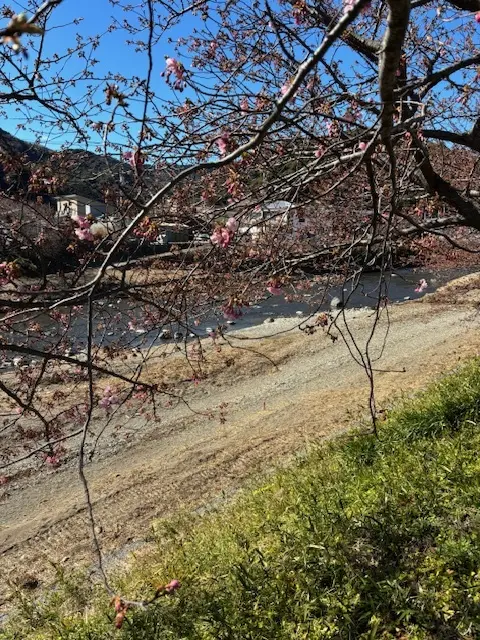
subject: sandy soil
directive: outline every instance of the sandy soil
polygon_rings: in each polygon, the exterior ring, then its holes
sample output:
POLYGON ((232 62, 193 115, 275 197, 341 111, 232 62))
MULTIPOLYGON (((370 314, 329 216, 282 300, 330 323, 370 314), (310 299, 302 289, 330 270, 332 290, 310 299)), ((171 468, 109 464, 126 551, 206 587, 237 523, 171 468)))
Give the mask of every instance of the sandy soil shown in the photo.
MULTIPOLYGON (((100 542, 107 557, 116 558, 121 551, 146 539, 151 519, 167 516, 180 509, 196 509, 232 493, 254 475, 284 461, 314 441, 340 433, 366 414, 369 386, 364 370, 355 362, 342 339, 333 341, 321 330, 310 336, 298 329, 299 319, 280 321, 242 332, 230 339, 241 348, 239 361, 230 361, 225 351, 210 378, 187 392, 190 409, 182 403, 162 414, 160 423, 149 424, 140 418, 133 419, 128 440, 111 446, 109 439, 87 468, 100 542), (245 347, 256 351, 245 356, 245 347), (214 408, 216 418, 207 415, 214 408)), ((0 504, 0 547, 1 559, 0 604, 8 601, 8 584, 21 582, 26 574, 38 579, 40 588, 50 585, 53 578, 52 561, 68 567, 93 560, 82 489, 74 466, 68 466, 10 483, 0 504)), ((401 304, 390 309, 388 321, 385 314, 374 339, 374 352, 381 357, 377 362, 376 391, 379 404, 385 406, 396 397, 418 387, 480 351, 479 313, 470 305, 448 304, 435 302, 401 304)), ((348 312, 348 324, 359 344, 364 344, 371 330, 372 312, 364 310, 348 312)))

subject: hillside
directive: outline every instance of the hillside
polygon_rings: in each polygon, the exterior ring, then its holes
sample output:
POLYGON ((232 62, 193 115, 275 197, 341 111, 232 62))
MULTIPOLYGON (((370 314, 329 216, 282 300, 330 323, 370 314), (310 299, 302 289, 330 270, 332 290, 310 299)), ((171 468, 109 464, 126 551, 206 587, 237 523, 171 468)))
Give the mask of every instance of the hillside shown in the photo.
MULTIPOLYGON (((0 190, 10 193, 27 191, 33 172, 49 166, 62 177, 61 183, 55 195, 78 193, 84 196, 102 200, 104 189, 107 185, 118 181, 121 169, 123 180, 131 178, 131 171, 128 165, 114 158, 108 158, 109 170, 103 156, 84 149, 71 149, 60 151, 54 151, 41 145, 27 142, 0 128, 0 190), (114 175, 112 180, 111 170, 114 175)), ((44 195, 48 198, 49 195, 47 191, 44 195)))

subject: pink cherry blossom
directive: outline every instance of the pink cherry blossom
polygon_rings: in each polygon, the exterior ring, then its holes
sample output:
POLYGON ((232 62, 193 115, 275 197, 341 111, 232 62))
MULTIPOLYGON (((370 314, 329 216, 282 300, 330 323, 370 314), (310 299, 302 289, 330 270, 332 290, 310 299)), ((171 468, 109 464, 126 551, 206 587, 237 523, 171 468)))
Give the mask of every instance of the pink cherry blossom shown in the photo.
POLYGON ((181 92, 183 91, 186 85, 185 74, 185 69, 182 63, 176 60, 175 58, 167 57, 166 60, 166 69, 161 75, 165 77, 166 82, 175 89, 181 92))
POLYGON ((335 137, 340 133, 340 127, 337 121, 332 121, 327 124, 327 132, 328 136, 335 137))
POLYGON ((280 92, 283 97, 288 91, 291 85, 292 81, 290 80, 289 80, 285 82, 280 89, 280 92))
POLYGON ((94 239, 94 237, 89 228, 77 228, 75 231, 75 235, 82 241, 92 242, 94 239))
POLYGON ((225 319, 230 320, 235 320, 239 318, 243 315, 243 313, 239 307, 230 304, 223 306, 223 312, 225 319))
POLYGON ((226 155, 229 149, 230 143, 230 133, 228 132, 224 132, 216 141, 216 143, 218 147, 220 155, 226 155))
POLYGON ((367 147, 367 143, 366 143, 362 141, 358 145, 359 150, 361 151, 365 151, 367 147))
POLYGON ((267 291, 273 295, 280 295, 284 292, 283 291, 278 281, 275 280, 270 282, 267 285, 267 291))
POLYGON ((222 248, 228 247, 231 242, 233 235, 229 230, 224 227, 217 227, 214 231, 210 238, 212 244, 216 245, 222 248))
POLYGON ((94 235, 91 230, 92 221, 85 217, 81 216, 77 213, 73 213, 71 217, 72 221, 76 223, 78 227, 75 231, 75 235, 82 241, 90 242, 94 241, 94 235))
POLYGON ((420 293, 424 291, 427 287, 428 289, 428 284, 426 280, 422 278, 419 282, 415 290, 416 293, 420 293))
POLYGON ((321 144, 317 150, 316 150, 314 155, 315 155, 316 158, 320 158, 324 155, 325 151, 324 147, 321 144))
POLYGON ((59 459, 57 455, 47 455, 45 458, 45 462, 54 468, 57 468, 61 464, 59 459))
POLYGON ((105 409, 108 413, 113 405, 120 403, 120 399, 115 393, 113 389, 109 384, 104 388, 103 396, 98 403, 100 407, 105 409))
MULTIPOLYGON (((344 0, 344 8, 343 10, 345 14, 352 10, 355 5, 357 2, 357 0, 344 0)), ((371 4, 369 1, 362 10, 364 13, 370 9, 371 4)))
POLYGON ((225 228, 232 233, 232 234, 236 232, 238 228, 238 223, 237 221, 233 216, 226 221, 225 228))
POLYGON ((475 20, 479 25, 480 23, 480 11, 475 14, 475 20))
POLYGON ((0 265, 0 285, 8 284, 14 280, 19 274, 19 270, 17 264, 14 262, 2 262, 0 265))
POLYGON ((170 594, 177 590, 181 585, 179 581, 175 579, 172 579, 164 588, 166 593, 170 594))
POLYGON ((294 5, 292 14, 294 19, 295 24, 298 26, 303 25, 309 14, 304 0, 297 0, 294 5))
POLYGON ((82 216, 81 217, 78 213, 74 213, 71 218, 81 229, 89 229, 91 223, 86 217, 82 216))
POLYGON ((137 170, 142 169, 144 163, 144 159, 141 153, 140 153, 138 149, 134 151, 128 151, 123 154, 123 158, 128 161, 131 167, 137 170))

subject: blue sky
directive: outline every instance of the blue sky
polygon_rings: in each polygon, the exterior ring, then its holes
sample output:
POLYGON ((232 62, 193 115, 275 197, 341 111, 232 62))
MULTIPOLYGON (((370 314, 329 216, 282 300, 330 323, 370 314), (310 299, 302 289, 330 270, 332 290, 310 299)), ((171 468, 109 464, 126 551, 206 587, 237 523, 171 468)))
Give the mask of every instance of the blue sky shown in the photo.
MULTIPOLYGON (((46 51, 59 53, 75 45, 75 35, 79 33, 85 36, 92 36, 96 34, 102 34, 100 45, 92 55, 100 62, 95 68, 100 77, 110 71, 119 72, 126 77, 137 76, 144 77, 147 69, 145 53, 135 53, 134 47, 126 44, 127 33, 123 30, 108 33, 108 28, 112 21, 112 16, 122 17, 123 13, 117 7, 112 7, 108 0, 65 0, 62 4, 55 9, 49 23, 50 28, 46 38, 46 51), (68 24, 79 18, 83 18, 79 24, 68 24)), ((173 53, 173 44, 160 42, 155 49, 153 84, 155 89, 163 88, 167 90, 164 79, 159 76, 165 66, 164 57, 173 53)), ((27 140, 33 140, 33 134, 27 131, 17 131, 17 124, 22 121, 22 116, 12 108, 7 108, 8 118, 0 123, 1 127, 27 140)), ((53 137, 48 128, 42 129, 40 117, 35 127, 42 134, 42 142, 52 148, 59 147, 67 138, 60 136, 53 137)), ((81 68, 81 60, 73 59, 65 70, 65 77, 81 68)), ((27 14, 32 14, 26 6, 26 2, 12 2, 13 8, 20 12, 26 10, 27 14)), ((183 23, 183 29, 192 29, 194 18, 186 16, 183 23)), ((83 94, 80 86, 72 91, 72 95, 78 97, 83 94)), ((103 93, 99 93, 99 101, 104 99, 103 93)), ((101 91, 106 86, 102 82, 101 91)), ((170 34, 178 37, 180 33, 170 34)))
MULTIPOLYGON (((109 71, 118 71, 127 77, 136 76, 145 77, 147 57, 145 53, 135 53, 134 47, 126 44, 127 33, 123 30, 106 34, 114 14, 119 18, 125 15, 118 7, 113 7, 108 0, 64 0, 62 4, 54 10, 46 40, 46 48, 48 52, 61 52, 75 45, 75 34, 80 33, 86 36, 102 34, 99 47, 93 54, 100 62, 96 68, 99 76, 103 76, 109 71), (83 19, 78 25, 68 24, 79 18, 83 19)), ((165 66, 164 59, 166 55, 174 55, 174 45, 165 40, 156 46, 154 53, 153 87, 160 95, 171 96, 170 90, 160 75, 165 66)), ((42 143, 52 148, 56 148, 72 139, 67 136, 54 132, 44 125, 40 113, 33 128, 42 136, 42 143)), ((26 140, 33 140, 35 134, 31 131, 17 131, 17 124, 22 121, 22 116, 12 107, 7 107, 7 120, 0 121, 0 126, 26 140)), ((177 38, 183 35, 189 35, 194 27, 200 24, 200 18, 195 18, 187 14, 182 19, 182 26, 169 33, 170 37, 177 38)), ((81 61, 74 58, 64 71, 63 76, 68 77, 81 67, 81 61)), ((12 7, 18 11, 26 10, 30 15, 32 8, 25 7, 28 0, 13 0, 12 7)), ((342 49, 343 66, 350 67, 353 58, 346 49, 342 49)), ((100 83, 98 91, 98 103, 104 104, 103 90, 106 84, 100 83)), ((72 90, 72 96, 77 98, 82 95, 82 88, 79 86, 72 90)), ((132 0, 132 7, 142 4, 142 0, 132 0)), ((107 120, 108 114, 98 114, 98 119, 107 120)), ((37 6, 42 0, 30 0, 33 6, 37 6)), ((138 131, 132 129, 131 134, 136 137, 138 131)), ((182 101, 188 93, 179 95, 182 101)))

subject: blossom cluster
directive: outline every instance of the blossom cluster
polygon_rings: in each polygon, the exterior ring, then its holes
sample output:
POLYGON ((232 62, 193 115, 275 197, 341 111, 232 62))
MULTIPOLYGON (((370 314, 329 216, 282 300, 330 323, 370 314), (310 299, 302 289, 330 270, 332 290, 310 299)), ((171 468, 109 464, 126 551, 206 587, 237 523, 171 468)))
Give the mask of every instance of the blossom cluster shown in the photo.
POLYGON ((231 136, 227 130, 226 132, 222 133, 220 137, 216 141, 216 142, 220 155, 225 156, 228 152, 233 150, 233 146, 231 136))
POLYGON ((278 295, 282 294, 283 290, 282 291, 281 285, 279 281, 275 279, 274 279, 267 283, 267 291, 273 295, 278 295))
POLYGON ((161 75, 165 77, 166 82, 175 89, 182 92, 186 86, 185 72, 185 68, 182 63, 176 60, 175 58, 167 57, 166 60, 166 66, 165 70, 161 75))
POLYGON ((426 289, 428 288, 428 284, 426 280, 422 278, 419 282, 415 290, 416 293, 421 293, 426 289))
POLYGON ((22 51, 22 45, 20 41, 20 37, 22 34, 35 35, 40 35, 44 33, 44 29, 28 20, 26 15, 24 12, 14 15, 7 26, 6 33, 2 38, 2 42, 11 46, 12 50, 16 53, 22 51))
POLYGON ((210 237, 211 243, 222 248, 227 248, 230 244, 238 228, 238 223, 235 218, 231 217, 227 221, 224 226, 218 226, 210 237))
POLYGON ((144 162, 144 157, 138 149, 134 151, 128 151, 123 154, 123 158, 128 162, 131 167, 139 172, 143 168, 144 162))
POLYGON ((14 262, 0 262, 0 285, 4 285, 10 283, 19 276, 19 270, 18 265, 14 262))
POLYGON ((295 25, 299 26, 305 23, 309 15, 308 9, 305 0, 297 0, 293 6, 293 10, 292 14, 294 19, 295 25))
POLYGON ((222 309, 224 316, 226 320, 234 321, 243 316, 243 313, 240 306, 239 306, 233 302, 229 302, 222 309))
MULTIPOLYGON (((352 10, 357 3, 358 0, 344 0, 344 6, 343 10, 345 14, 352 10)), ((367 11, 370 7, 371 2, 368 2, 364 8, 363 11, 367 11)))
POLYGON ((113 388, 109 385, 107 385, 104 390, 103 395, 98 404, 101 408, 105 409, 108 414, 114 405, 120 404, 120 398, 115 392, 113 388))
POLYGON ((133 232, 137 237, 143 238, 152 242, 156 240, 159 234, 159 229, 156 223, 148 217, 146 217, 133 232))
POLYGON ((72 221, 78 226, 75 230, 75 234, 80 241, 94 242, 95 237, 91 230, 93 219, 75 213, 71 217, 72 221))

